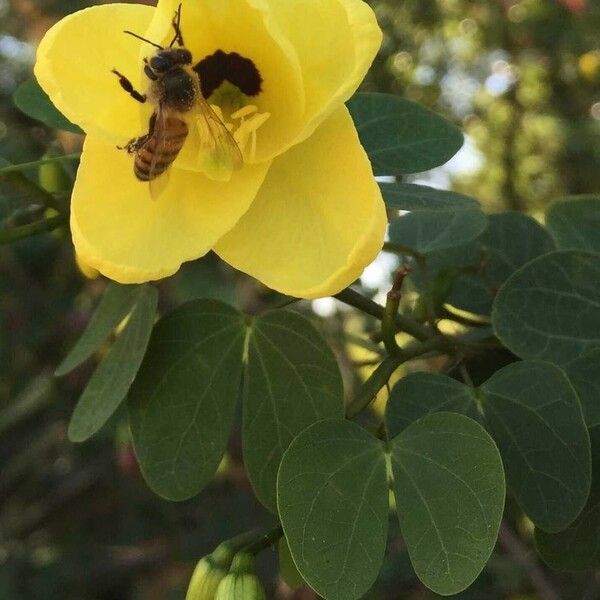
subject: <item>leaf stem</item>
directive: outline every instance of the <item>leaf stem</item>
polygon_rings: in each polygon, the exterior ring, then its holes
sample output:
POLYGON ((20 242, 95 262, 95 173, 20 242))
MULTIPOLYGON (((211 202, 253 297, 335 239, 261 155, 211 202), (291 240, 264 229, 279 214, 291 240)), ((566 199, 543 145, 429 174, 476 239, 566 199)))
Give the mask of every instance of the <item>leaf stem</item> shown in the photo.
POLYGON ((423 292, 425 303, 425 307, 428 321, 431 328, 435 333, 436 330, 436 322, 437 318, 434 297, 433 286, 430 272, 428 267, 426 258, 422 256, 417 256, 416 261, 418 266, 423 280, 423 292))
MULTIPOLYGON (((384 317, 384 307, 350 288, 347 288, 334 296, 338 300, 382 321, 384 317)), ((395 323, 397 328, 396 332, 404 331, 418 340, 424 341, 432 337, 433 335, 429 329, 411 318, 401 314, 396 314, 395 323)))
POLYGON ((0 167, 0 176, 13 172, 21 171, 22 170, 39 166, 63 160, 75 160, 80 159, 81 153, 72 153, 53 157, 49 157, 35 161, 0 167))
POLYGON ((387 383, 399 366, 406 362, 427 354, 435 350, 446 351, 448 346, 448 341, 441 336, 436 336, 422 342, 416 342, 402 349, 400 353, 386 357, 379 365, 367 380, 363 383, 356 396, 348 405, 346 411, 347 418, 353 418, 365 409, 370 404, 377 394, 387 383))
POLYGON ((61 215, 56 215, 45 220, 5 230, 0 230, 0 245, 14 242, 19 240, 55 230, 65 224, 65 218, 61 215))
POLYGON ((283 536, 283 529, 280 523, 270 530, 261 534, 258 539, 254 539, 251 543, 242 548, 243 551, 251 553, 255 555, 272 546, 283 536))

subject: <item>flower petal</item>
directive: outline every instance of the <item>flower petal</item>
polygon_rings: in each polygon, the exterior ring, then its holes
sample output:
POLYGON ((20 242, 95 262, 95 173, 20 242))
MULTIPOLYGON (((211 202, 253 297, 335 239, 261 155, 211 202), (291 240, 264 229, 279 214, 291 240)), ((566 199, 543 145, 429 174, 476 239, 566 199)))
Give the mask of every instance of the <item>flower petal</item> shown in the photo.
POLYGON ((37 80, 55 105, 65 116, 89 133, 117 143, 122 143, 140 134, 147 126, 152 107, 147 103, 143 105, 136 101, 122 89, 116 76, 110 70, 117 69, 129 78, 135 88, 143 92, 146 85, 143 79, 139 60, 140 42, 122 32, 127 29, 143 33, 150 22, 155 9, 141 4, 107 4, 88 8, 69 15, 57 23, 48 31, 38 47, 36 64, 34 70, 37 80))
POLYGON ((246 167, 235 173, 228 183, 214 182, 200 173, 173 168, 168 169, 168 182, 158 200, 151 199, 148 183, 139 182, 134 176, 132 158, 112 145, 92 136, 87 136, 71 202, 71 228, 75 248, 80 259, 106 276, 122 283, 136 283, 163 278, 176 272, 182 263, 203 256, 222 235, 231 229, 251 204, 269 168, 268 163, 246 167))
POLYGON ((381 45, 382 33, 372 9, 361 0, 267 0, 275 19, 296 50, 301 66, 306 96, 306 127, 301 139, 306 139, 334 110, 351 97, 364 78, 381 45))
MULTIPOLYGON (((192 53, 195 64, 219 50, 229 53, 235 52, 253 61, 263 79, 261 94, 249 100, 257 106, 260 113, 270 113, 270 119, 260 128, 254 162, 269 160, 281 152, 286 140, 295 139, 305 126, 305 97, 301 71, 295 51, 292 45, 279 29, 265 0, 197 0, 182 3, 181 28, 185 45, 192 53)), ((154 19, 144 35, 149 39, 169 44, 173 36, 172 21, 174 13, 181 0, 159 0, 154 19)))
POLYGON ((214 250, 233 266, 255 277, 273 289, 293 296, 311 298, 334 294, 354 281, 382 248, 386 223, 385 208, 368 159, 358 140, 356 131, 346 108, 342 107, 323 123, 309 139, 275 160, 263 185, 251 207, 234 228, 218 242, 214 250))

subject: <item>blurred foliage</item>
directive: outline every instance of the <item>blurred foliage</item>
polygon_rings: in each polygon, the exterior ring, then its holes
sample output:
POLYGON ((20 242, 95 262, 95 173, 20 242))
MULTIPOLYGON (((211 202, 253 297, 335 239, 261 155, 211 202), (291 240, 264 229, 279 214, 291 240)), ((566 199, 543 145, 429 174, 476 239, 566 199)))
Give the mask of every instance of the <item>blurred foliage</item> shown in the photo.
POLYGON ((454 176, 454 189, 479 197, 491 210, 512 209, 536 211, 558 194, 600 190, 600 3, 593 0, 378 0, 373 2, 386 35, 384 45, 368 83, 372 88, 399 94, 435 108, 461 124, 481 154, 482 162, 474 172, 454 176))
MULTIPOLYGON (((196 560, 225 538, 270 521, 252 493, 241 467, 239 436, 233 436, 227 460, 215 482, 197 499, 175 505, 153 496, 141 480, 121 414, 94 441, 75 446, 66 440, 66 427, 71 411, 94 366, 88 364, 63 380, 54 380, 51 374, 82 331, 106 285, 102 280, 86 280, 77 270, 67 232, 63 231, 0 247, 0 561, 0 597, 4 600, 143 600, 182 598, 196 560)), ((491 211, 511 208, 535 212, 557 195, 600 191, 600 2, 588 0, 371 0, 386 34, 383 48, 365 85, 366 90, 392 92, 432 107, 463 127, 475 144, 449 176, 455 190, 481 198, 491 211)), ((12 105, 12 93, 30 74, 37 41, 57 18, 90 3, 69 0, 0 0, 0 156, 13 163, 34 160, 45 153, 58 135, 23 115, 12 105)), ((161 311, 198 296, 221 298, 251 311, 278 302, 262 288, 208 256, 161 284, 161 311)), ((503 538, 491 562, 472 588, 457 597, 523 600, 536 598, 529 577, 532 562, 521 554, 532 542, 532 534, 514 506, 507 511, 520 539, 503 538)), ((417 581, 396 528, 390 537, 389 551, 379 582, 368 596, 369 600, 423 600, 437 598, 417 581)), ((363 339, 368 323, 357 315, 341 312, 318 323, 346 367, 361 363, 348 350, 341 333, 345 328, 363 339)), ((590 574, 558 575, 535 565, 568 598, 600 598, 600 586, 590 574)), ((316 598, 310 591, 292 592, 276 579, 276 558, 268 552, 259 565, 271 598, 316 598)), ((78 150, 80 137, 62 132, 56 141, 67 152, 78 150)), ((344 369, 347 387, 355 385, 351 368, 344 369)), ((10 197, 10 210, 19 205, 19 197, 10 197)), ((486 365, 470 365, 475 372, 486 365)), ((0 212, 6 209, 3 194, 0 212)))

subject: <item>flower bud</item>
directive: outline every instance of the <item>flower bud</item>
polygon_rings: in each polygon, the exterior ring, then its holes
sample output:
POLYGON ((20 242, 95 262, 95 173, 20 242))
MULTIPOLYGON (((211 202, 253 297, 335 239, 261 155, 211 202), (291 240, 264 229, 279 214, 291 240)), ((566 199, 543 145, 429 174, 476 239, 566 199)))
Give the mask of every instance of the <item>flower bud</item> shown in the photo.
POLYGON ((217 589, 222 580, 226 577, 233 558, 233 554, 230 549, 228 543, 224 543, 219 546, 210 554, 201 559, 198 563, 195 569, 190 582, 186 596, 186 600, 214 600, 217 589))
POLYGON ((230 572, 219 584, 214 600, 266 600, 265 592, 258 577, 254 571, 254 555, 243 552, 236 555, 233 561, 230 572))

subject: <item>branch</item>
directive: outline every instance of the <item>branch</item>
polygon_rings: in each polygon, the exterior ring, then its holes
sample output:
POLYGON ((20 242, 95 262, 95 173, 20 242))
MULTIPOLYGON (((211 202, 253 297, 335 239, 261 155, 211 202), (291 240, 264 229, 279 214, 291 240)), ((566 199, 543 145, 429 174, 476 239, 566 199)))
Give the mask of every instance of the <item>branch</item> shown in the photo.
POLYGON ((542 600, 561 600, 561 597, 554 587, 545 575, 535 560, 531 557, 531 553, 512 530, 507 523, 503 521, 500 527, 499 536, 499 540, 500 544, 511 557, 526 573, 533 587, 542 600))
MULTIPOLYGON (((383 321, 384 313, 384 307, 367 298, 350 288, 347 288, 333 297, 338 300, 378 319, 383 321)), ((396 334, 402 331, 407 333, 416 339, 422 341, 430 339, 433 336, 429 329, 411 318, 397 313, 395 320, 397 328, 396 334)))

